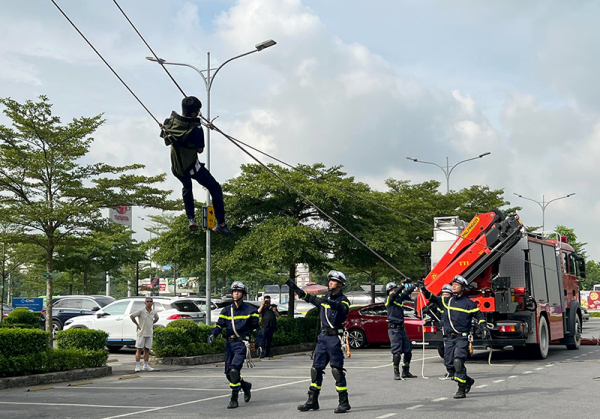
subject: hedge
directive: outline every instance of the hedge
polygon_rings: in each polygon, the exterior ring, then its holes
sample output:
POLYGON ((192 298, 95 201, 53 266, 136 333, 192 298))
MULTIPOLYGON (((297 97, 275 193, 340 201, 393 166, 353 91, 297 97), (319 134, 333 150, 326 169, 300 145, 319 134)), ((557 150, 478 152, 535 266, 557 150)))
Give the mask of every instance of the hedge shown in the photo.
POLYGON ((21 307, 22 308, 17 308, 11 312, 9 314, 6 319, 4 319, 0 325, 0 327, 5 328, 21 328, 38 329, 40 326, 40 312, 35 312, 31 311, 27 308, 21 307))
POLYGON ((591 317, 600 317, 600 312, 593 312, 589 311, 588 313, 589 313, 591 317))
MULTIPOLYGON (((210 346, 206 343, 212 327, 203 325, 196 325, 192 320, 176 320, 167 325, 165 329, 155 329, 152 349, 157 356, 164 357, 195 356, 216 353, 223 353, 225 349, 225 340, 219 336, 210 346)), ((315 341, 317 330, 317 318, 298 318, 294 319, 283 317, 278 319, 278 328, 273 337, 273 346, 283 346, 315 341)))
POLYGON ((77 349, 98 350, 102 350, 105 348, 108 335, 105 331, 79 328, 74 328, 63 331, 59 331, 56 335, 57 347, 60 349, 77 349))
POLYGON ((0 329, 0 377, 15 376, 75 369, 97 367, 105 365, 108 358, 108 352, 103 348, 107 336, 104 332, 93 330, 81 329, 74 333, 70 330, 62 332, 59 341, 59 349, 48 348, 49 333, 38 329, 0 329))

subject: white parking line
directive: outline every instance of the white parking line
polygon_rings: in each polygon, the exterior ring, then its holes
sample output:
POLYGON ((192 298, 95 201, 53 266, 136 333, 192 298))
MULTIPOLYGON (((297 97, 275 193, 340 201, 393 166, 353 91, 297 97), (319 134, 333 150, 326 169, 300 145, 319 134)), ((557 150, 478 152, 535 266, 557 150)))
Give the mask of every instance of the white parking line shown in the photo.
POLYGON ((483 385, 476 386, 476 388, 484 388, 488 386, 487 384, 483 384, 483 385))
POLYGON ((528 374, 532 373, 532 371, 525 371, 521 374, 528 374))
POLYGON ((552 367, 555 365, 553 364, 547 364, 546 367, 552 367))
POLYGON ((63 406, 80 407, 103 408, 128 409, 147 409, 148 406, 144 407, 140 406, 124 406, 102 405, 82 404, 60 403, 47 403, 25 402, 8 402, 0 401, 0 404, 15 405, 31 405, 54 406, 63 406))
POLYGON ((510 379, 511 378, 516 378, 519 376, 514 375, 512 376, 507 377, 510 379))
MULTIPOLYGON (((223 388, 217 389, 188 388, 166 387, 127 387, 127 390, 162 390, 185 391, 196 391, 201 392, 201 391, 224 392, 223 388)), ((72 387, 72 386, 67 389, 86 389, 90 390, 111 389, 109 390, 118 389, 122 391, 123 387, 115 386, 102 386, 72 387)), ((230 390, 226 393, 230 394, 230 390)))
POLYGON ((536 370, 542 370, 545 368, 541 367, 537 367, 539 368, 536 368, 536 370))
MULTIPOLYGON (((159 407, 147 409, 120 415, 107 417, 102 419, 113 419, 135 415, 178 407, 212 400, 221 398, 225 398, 230 397, 230 394, 223 395, 215 396, 212 397, 180 403, 159 407)), ((271 386, 265 387, 258 389, 252 391, 254 392, 261 391, 276 388, 298 384, 303 383, 310 382, 310 378, 305 380, 303 380, 292 382, 271 386)))
POLYGON ((376 417, 376 419, 383 419, 394 416, 397 414, 395 413, 388 413, 390 414, 381 415, 383 416, 376 417))
POLYGON ((406 410, 412 410, 417 409, 424 406, 425 405, 417 405, 413 406, 406 408, 406 410))
POLYGON ((430 400, 433 402, 441 402, 439 401, 447 400, 447 398, 445 397, 441 397, 441 398, 430 400))
POLYGON ((498 383, 506 381, 503 379, 499 379, 501 380, 496 380, 492 382, 494 383, 498 383))
MULTIPOLYGON (((386 364, 378 366, 370 367, 344 367, 347 369, 353 369, 351 368, 358 369, 377 369, 391 366, 391 362, 386 364)), ((419 362, 423 360, 424 358, 425 360, 432 359, 436 359, 440 357, 438 356, 430 356, 432 357, 419 358, 415 359, 414 357, 411 361, 412 362, 419 362)))

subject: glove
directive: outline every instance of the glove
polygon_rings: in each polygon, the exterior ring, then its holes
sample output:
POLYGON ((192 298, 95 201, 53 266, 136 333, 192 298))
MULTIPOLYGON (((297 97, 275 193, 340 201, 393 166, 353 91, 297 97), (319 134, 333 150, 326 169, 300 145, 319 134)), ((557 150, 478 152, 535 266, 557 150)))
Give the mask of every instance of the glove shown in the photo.
POLYGON ((214 336, 213 335, 209 335, 207 342, 210 345, 212 345, 214 338, 214 336))
POLYGON ((285 284, 289 286, 289 287, 295 291, 299 290, 300 289, 295 282, 288 278, 285 284))
POLYGON ((491 339, 491 334, 489 330, 490 329, 484 328, 482 330, 482 338, 485 340, 491 339))

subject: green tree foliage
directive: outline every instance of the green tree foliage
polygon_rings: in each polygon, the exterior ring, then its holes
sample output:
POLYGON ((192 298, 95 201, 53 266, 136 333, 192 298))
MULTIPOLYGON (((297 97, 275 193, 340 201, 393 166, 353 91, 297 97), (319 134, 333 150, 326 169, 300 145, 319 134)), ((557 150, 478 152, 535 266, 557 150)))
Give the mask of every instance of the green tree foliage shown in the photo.
POLYGON ((585 247, 587 243, 577 242, 577 236, 573 229, 571 229, 563 225, 557 225, 555 230, 558 234, 567 238, 567 243, 572 246, 576 253, 580 256, 585 258, 586 254, 585 247))
POLYGON ((600 263, 593 260, 588 260, 590 261, 586 261, 586 278, 580 281, 580 286, 582 290, 593 290, 593 285, 600 284, 600 263))
MULTIPOLYGON (((62 124, 60 118, 52 114, 52 106, 45 96, 40 96, 38 103, 30 100, 21 104, 9 98, 0 99, 5 108, 4 113, 12 123, 12 127, 0 125, 0 216, 4 221, 20 227, 23 231, 18 237, 20 241, 37 245, 45 251, 45 270, 51 274, 54 270, 54 256, 57 246, 67 237, 90 229, 102 218, 101 209, 125 204, 168 209, 175 207, 167 198, 170 192, 154 187, 165 180, 165 174, 149 177, 130 173, 145 166, 139 164, 117 167, 103 163, 83 164, 82 160, 88 153, 93 140, 90 136, 104 121, 102 115, 76 118, 66 124, 62 124)), ((50 328, 52 298, 47 298, 47 328, 50 328)), ((48 277, 46 285, 46 295, 53 295, 53 277, 48 277)))

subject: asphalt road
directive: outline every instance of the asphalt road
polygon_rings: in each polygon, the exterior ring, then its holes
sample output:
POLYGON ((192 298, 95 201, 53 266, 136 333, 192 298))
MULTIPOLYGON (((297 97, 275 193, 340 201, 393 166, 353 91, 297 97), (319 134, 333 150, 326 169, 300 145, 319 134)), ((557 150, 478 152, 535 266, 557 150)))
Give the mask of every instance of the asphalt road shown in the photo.
MULTIPOLYGON (((426 350, 424 368, 428 380, 421 377, 422 350, 414 350, 411 370, 421 378, 404 381, 393 381, 389 349, 383 348, 356 350, 346 362, 352 417, 380 419, 409 416, 413 418, 486 418, 525 417, 562 418, 575 416, 579 418, 597 418, 597 396, 600 392, 600 346, 583 346, 577 351, 570 351, 561 346, 551 347, 548 359, 541 361, 515 359, 512 351, 494 351, 490 366, 487 352, 477 352, 467 365, 469 373, 476 381, 467 399, 456 401, 452 397, 457 388, 455 383, 438 379, 445 370, 435 350, 426 350)), ((52 389, 28 392, 26 388, 0 391, 0 418, 28 417, 37 418, 81 418, 108 419, 128 417, 137 418, 301 418, 333 417, 337 399, 330 370, 326 373, 320 400, 321 410, 301 413, 295 407, 306 400, 311 362, 308 354, 292 355, 257 363, 253 369, 243 369, 243 378, 253 383, 253 399, 236 410, 226 410, 230 392, 220 364, 189 367, 161 367, 152 372, 137 373, 138 378, 122 379, 124 373, 133 374, 132 354, 122 351, 110 364, 114 369, 114 376, 94 380, 89 385, 71 386, 66 383, 52 385, 52 389)), ((584 324, 584 335, 600 332, 600 318, 584 324)))

